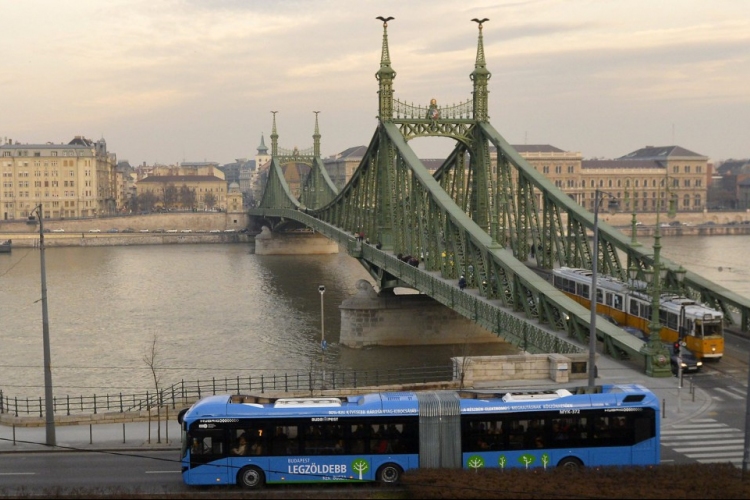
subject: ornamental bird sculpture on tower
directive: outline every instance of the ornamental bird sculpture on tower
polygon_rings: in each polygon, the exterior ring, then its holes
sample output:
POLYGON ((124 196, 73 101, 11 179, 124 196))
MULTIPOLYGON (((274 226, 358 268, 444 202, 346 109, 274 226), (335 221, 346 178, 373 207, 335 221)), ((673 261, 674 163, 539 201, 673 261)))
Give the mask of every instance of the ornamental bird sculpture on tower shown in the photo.
POLYGON ((480 31, 482 28, 482 24, 487 21, 489 21, 489 19, 487 18, 480 19, 476 18, 474 18, 470 21, 477 22, 479 26, 480 31))
POLYGON ((392 17, 387 17, 379 16, 375 18, 384 22, 384 26, 387 26, 387 22, 396 18, 392 17))

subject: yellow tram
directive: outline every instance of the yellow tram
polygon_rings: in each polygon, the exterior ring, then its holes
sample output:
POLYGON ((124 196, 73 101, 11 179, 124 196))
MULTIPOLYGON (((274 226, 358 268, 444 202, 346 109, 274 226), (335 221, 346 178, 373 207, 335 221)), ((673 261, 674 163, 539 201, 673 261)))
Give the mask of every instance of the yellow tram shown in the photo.
MULTIPOLYGON (((694 353, 696 357, 719 360, 723 356, 724 346, 723 323, 723 312, 696 302, 687 297, 663 292, 660 297, 659 321, 661 325, 660 336, 663 342, 683 341, 688 349, 694 353)), ((619 324, 635 327, 649 334, 649 324, 651 320, 651 295, 647 293, 643 282, 635 281, 632 286, 611 277, 599 275, 597 279, 597 314, 612 316, 619 324)), ((553 270, 553 285, 571 298, 585 307, 590 308, 591 295, 590 291, 592 274, 590 270, 578 268, 561 267, 553 270)))

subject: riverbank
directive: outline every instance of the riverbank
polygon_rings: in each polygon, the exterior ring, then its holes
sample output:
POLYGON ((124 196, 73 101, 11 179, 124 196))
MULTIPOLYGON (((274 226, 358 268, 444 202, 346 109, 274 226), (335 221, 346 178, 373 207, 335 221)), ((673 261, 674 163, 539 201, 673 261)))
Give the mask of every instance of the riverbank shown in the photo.
MULTIPOLYGON (((74 233, 45 233, 45 247, 69 247, 73 246, 88 247, 141 245, 186 244, 207 243, 249 243, 254 241, 254 236, 245 233, 231 232, 208 233, 202 232, 192 233, 74 233)), ((38 234, 13 234, 13 248, 35 248, 39 246, 40 238, 38 234)))

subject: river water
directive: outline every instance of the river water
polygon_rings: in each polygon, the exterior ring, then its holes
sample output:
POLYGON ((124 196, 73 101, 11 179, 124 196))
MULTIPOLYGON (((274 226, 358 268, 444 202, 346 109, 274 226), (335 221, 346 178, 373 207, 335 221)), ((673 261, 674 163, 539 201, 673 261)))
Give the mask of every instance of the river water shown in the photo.
MULTIPOLYGON (((340 323, 339 304, 354 293, 359 278, 374 282, 357 261, 345 254, 322 256, 258 256, 245 244, 198 244, 190 245, 49 248, 45 251, 53 384, 56 396, 141 392, 153 388, 150 369, 144 359, 156 338, 156 351, 162 387, 183 380, 244 376, 310 370, 322 362, 332 370, 436 367, 449 365, 450 356, 508 354, 518 352, 507 343, 471 345, 348 348, 338 345, 340 323), (327 287, 323 299, 326 338, 330 345, 323 357, 321 346, 321 300, 318 285, 327 287)), ((44 394, 40 266, 38 250, 21 248, 0 257, 0 388, 8 396, 38 396, 44 394)), ((750 236, 682 237, 662 237, 663 254, 689 269, 742 295, 750 296, 750 236)), ((653 242, 644 238, 644 246, 653 242)))

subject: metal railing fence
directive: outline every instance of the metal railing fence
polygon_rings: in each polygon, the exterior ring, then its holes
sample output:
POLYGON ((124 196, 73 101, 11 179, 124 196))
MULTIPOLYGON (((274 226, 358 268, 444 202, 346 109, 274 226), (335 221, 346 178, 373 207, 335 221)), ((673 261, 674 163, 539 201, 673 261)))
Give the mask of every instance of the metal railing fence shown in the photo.
MULTIPOLYGON (((217 378, 189 381, 182 380, 159 390, 131 393, 124 393, 63 396, 53 398, 53 410, 56 415, 95 414, 103 412, 135 412, 163 406, 183 406, 206 396, 225 393, 250 393, 254 394, 275 393, 298 393, 304 391, 347 389, 390 385, 443 382, 454 380, 453 366, 447 365, 432 367, 385 369, 367 371, 339 370, 276 373, 217 378)), ((9 396, 0 388, 0 413, 18 417, 23 416, 44 417, 44 396, 25 397, 9 396)))

